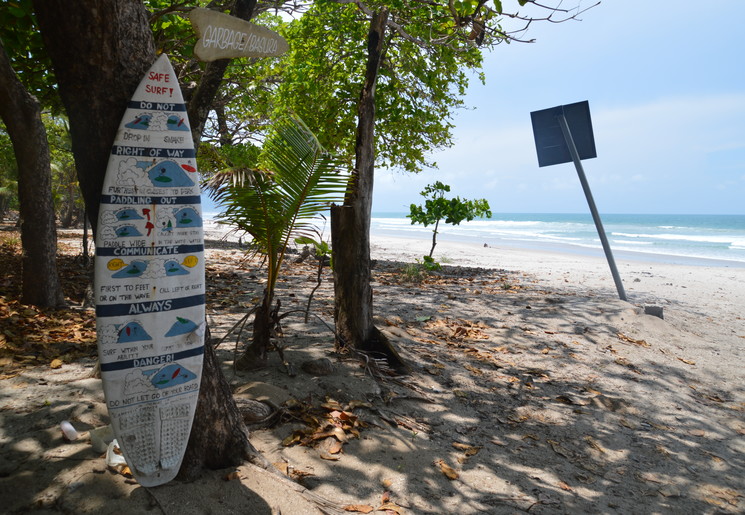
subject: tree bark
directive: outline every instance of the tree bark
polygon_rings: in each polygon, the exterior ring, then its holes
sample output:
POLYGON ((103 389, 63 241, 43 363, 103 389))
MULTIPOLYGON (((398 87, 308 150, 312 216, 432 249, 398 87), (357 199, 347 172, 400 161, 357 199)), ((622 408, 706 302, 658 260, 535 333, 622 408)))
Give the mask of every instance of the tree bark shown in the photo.
POLYGON ((75 157, 79 181, 94 234, 97 226, 100 196, 112 143, 127 104, 143 75, 155 59, 155 48, 148 21, 148 14, 140 0, 91 0, 75 6, 64 0, 33 0, 34 7, 47 51, 52 61, 59 86, 59 92, 69 118, 73 153, 75 157))
POLYGON ((209 332, 207 332, 204 356, 204 369, 194 421, 185 456, 177 480, 195 480, 204 468, 217 469, 240 465, 246 458, 254 462, 260 454, 249 442, 249 433, 233 397, 230 386, 221 371, 215 351, 210 343, 209 332))
POLYGON ((4 121, 13 145, 18 169, 18 189, 20 209, 22 249, 22 303, 45 307, 58 307, 65 303, 56 263, 57 244, 54 209, 51 188, 50 154, 45 129, 41 117, 41 108, 36 98, 28 93, 15 74, 0 40, 0 116, 4 121))
POLYGON ((331 219, 332 250, 334 267, 335 307, 335 320, 337 332, 337 348, 350 347, 376 358, 386 358, 390 366, 400 369, 404 366, 403 361, 387 339, 374 325, 369 238, 375 159, 374 136, 376 82, 384 51, 384 36, 388 13, 386 9, 372 16, 368 38, 368 56, 365 81, 358 104, 358 122, 355 152, 355 166, 343 206, 331 206, 331 219))

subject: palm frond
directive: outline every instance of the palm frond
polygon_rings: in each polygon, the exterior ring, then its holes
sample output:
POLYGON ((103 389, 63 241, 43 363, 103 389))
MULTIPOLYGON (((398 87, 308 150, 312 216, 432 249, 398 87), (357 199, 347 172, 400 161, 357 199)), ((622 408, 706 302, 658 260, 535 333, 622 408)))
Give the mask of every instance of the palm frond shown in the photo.
POLYGON ((312 234, 313 221, 333 203, 343 201, 349 177, 340 171, 341 160, 327 152, 303 122, 295 117, 279 122, 266 140, 262 149, 259 169, 236 169, 220 172, 213 177, 208 186, 212 194, 212 198, 225 206, 225 210, 217 218, 251 234, 258 247, 268 256, 269 288, 273 288, 276 274, 283 259, 285 247, 295 238, 312 234))

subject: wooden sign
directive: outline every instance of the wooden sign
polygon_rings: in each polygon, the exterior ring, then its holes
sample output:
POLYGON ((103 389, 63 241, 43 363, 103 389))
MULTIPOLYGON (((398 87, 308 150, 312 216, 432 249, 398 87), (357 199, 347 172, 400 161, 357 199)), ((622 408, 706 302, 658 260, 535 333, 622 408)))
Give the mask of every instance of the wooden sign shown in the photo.
POLYGON ((212 61, 225 58, 254 57, 269 57, 278 56, 289 50, 289 46, 283 37, 271 30, 223 13, 203 8, 195 8, 190 13, 190 19, 200 39, 196 43, 194 50, 195 55, 203 61, 212 61))
POLYGON ((161 55, 143 78, 127 108, 118 130, 109 160, 102 193, 96 239, 95 284, 98 348, 103 387, 114 433, 135 478, 144 486, 155 486, 170 481, 178 473, 190 433, 200 386, 204 345, 205 305, 204 248, 200 190, 192 137, 180 88, 167 55, 161 55))

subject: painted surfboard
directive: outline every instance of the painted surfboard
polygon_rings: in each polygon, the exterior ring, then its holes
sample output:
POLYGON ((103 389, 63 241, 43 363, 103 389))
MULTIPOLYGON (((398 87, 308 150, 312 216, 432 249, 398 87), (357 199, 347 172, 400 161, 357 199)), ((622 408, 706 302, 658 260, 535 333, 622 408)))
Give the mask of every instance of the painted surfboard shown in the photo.
POLYGON ((126 110, 112 147, 102 193, 96 238, 95 283, 98 349, 103 387, 114 433, 135 478, 144 486, 157 486, 173 479, 180 468, 190 433, 200 386, 204 345, 205 309, 204 246, 199 180, 191 132, 181 91, 168 57, 162 54, 144 76, 126 110))

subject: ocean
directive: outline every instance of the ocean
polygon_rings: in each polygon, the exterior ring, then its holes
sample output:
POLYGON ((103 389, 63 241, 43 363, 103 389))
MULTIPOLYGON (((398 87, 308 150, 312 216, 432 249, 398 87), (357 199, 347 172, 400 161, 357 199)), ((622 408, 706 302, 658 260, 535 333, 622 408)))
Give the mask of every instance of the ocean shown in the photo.
MULTIPOLYGON (((601 214, 602 222, 615 259, 622 259, 696 265, 745 267, 745 215, 667 215, 601 214)), ((508 214, 498 213, 487 219, 476 220, 455 226, 441 223, 438 232, 438 240, 451 240, 482 244, 603 256, 602 247, 591 214, 508 214)), ((373 213, 370 233, 398 237, 431 238, 433 226, 412 225, 405 213, 373 213)))

